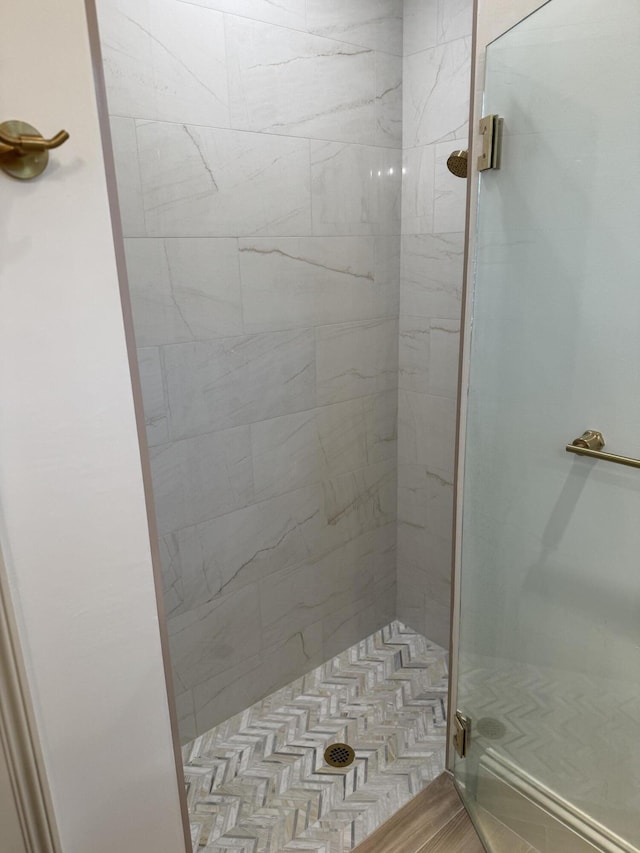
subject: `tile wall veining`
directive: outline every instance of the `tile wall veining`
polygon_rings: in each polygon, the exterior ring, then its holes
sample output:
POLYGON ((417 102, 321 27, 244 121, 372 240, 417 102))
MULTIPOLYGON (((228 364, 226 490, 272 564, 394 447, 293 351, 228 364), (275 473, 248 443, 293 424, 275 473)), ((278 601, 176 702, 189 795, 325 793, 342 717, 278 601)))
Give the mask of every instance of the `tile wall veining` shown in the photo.
MULTIPOLYGON (((117 175, 159 527, 171 651, 183 739, 190 739, 329 658, 395 618, 397 464, 396 451, 402 142, 402 0, 106 0, 98 4, 117 175)), ((430 334, 448 340, 441 311, 430 334)), ((415 140, 438 146, 418 120, 415 140)), ((422 63, 417 73, 436 74, 436 60, 422 63)), ((452 205, 443 195, 438 210, 441 218, 452 205)), ((421 243, 412 254, 436 255, 421 243)))
POLYGON ((445 162, 451 150, 467 148, 468 136, 472 10, 472 0, 404 0, 402 256, 400 316, 398 439, 398 618, 441 645, 448 646, 449 627, 456 402, 465 220, 466 182, 449 174, 445 162))

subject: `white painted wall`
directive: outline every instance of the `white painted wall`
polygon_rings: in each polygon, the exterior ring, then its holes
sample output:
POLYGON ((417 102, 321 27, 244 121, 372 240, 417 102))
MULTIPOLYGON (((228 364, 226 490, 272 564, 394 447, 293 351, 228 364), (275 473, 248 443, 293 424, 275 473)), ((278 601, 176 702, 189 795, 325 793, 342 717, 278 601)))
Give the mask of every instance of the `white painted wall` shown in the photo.
POLYGON ((148 850, 171 853, 184 850, 138 445, 84 7, 81 0, 46 5, 33 0, 8 0, 2 12, 12 25, 1 29, 0 119, 22 118, 49 135, 64 127, 72 134, 69 142, 52 156, 52 164, 43 178, 23 185, 0 173, 3 225, 0 231, 0 460, 1 538, 11 582, 55 811, 64 853, 106 853, 148 850))

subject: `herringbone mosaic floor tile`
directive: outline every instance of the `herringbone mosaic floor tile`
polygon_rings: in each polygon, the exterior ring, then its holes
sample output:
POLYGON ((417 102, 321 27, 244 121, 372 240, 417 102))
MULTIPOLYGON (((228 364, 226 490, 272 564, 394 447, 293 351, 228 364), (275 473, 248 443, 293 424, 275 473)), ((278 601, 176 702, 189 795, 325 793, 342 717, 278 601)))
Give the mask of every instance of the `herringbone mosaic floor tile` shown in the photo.
POLYGON ((446 731, 447 665, 445 651, 396 621, 326 663, 193 741, 183 749, 192 832, 201 853, 344 853, 354 847, 441 773, 444 767, 446 731), (333 768, 324 763, 324 751, 332 742, 348 742, 356 752, 355 762, 347 768, 333 768))

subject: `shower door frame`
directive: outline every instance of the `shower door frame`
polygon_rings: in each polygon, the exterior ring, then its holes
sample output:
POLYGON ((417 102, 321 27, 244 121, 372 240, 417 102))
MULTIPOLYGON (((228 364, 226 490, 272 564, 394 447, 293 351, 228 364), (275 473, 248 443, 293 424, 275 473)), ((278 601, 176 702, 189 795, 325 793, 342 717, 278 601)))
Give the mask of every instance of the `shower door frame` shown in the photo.
POLYGON ((454 765, 453 728, 452 724, 457 706, 457 689, 461 599, 462 521, 464 495, 464 468, 468 393, 470 370, 472 307, 474 284, 479 184, 478 157, 482 150, 483 138, 477 129, 483 112, 486 52, 488 46, 527 17, 552 0, 474 0, 472 44, 468 160, 469 165, 467 195, 459 368, 454 488, 453 552, 452 563, 450 657, 450 668, 446 768, 453 773, 454 765))
MULTIPOLYGON (((452 722, 457 708, 458 657, 460 649, 462 526, 464 495, 464 469, 470 365, 479 187, 478 157, 482 149, 482 138, 477 129, 483 113, 485 78, 486 50, 490 44, 532 14, 554 0, 474 0, 469 141, 469 179, 467 197, 465 255, 464 262, 458 396, 456 456, 455 460, 451 619, 449 702, 446 768, 453 773, 455 757, 452 722)), ((599 849, 618 852, 629 848, 615 836, 553 792, 536 783, 531 785, 515 766, 499 764, 494 769, 494 781, 500 785, 527 815, 527 820, 552 832, 565 832, 577 849, 588 851, 599 849)), ((456 785, 464 801, 464 792, 456 785)))

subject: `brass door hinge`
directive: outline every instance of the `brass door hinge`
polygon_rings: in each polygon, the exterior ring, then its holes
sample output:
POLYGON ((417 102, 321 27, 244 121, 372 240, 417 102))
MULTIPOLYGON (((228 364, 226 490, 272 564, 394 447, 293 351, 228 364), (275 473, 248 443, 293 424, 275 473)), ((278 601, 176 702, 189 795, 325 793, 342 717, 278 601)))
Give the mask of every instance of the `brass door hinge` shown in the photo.
POLYGON ((460 758, 464 758, 467 754, 470 745, 471 729, 471 719, 458 710, 455 715, 454 720, 454 727, 453 742, 456 752, 460 758))
POLYGON ((481 171, 500 168, 502 125, 503 120, 497 115, 491 114, 480 119, 479 126, 479 131, 483 138, 483 145, 482 152, 478 158, 478 170, 481 171))

